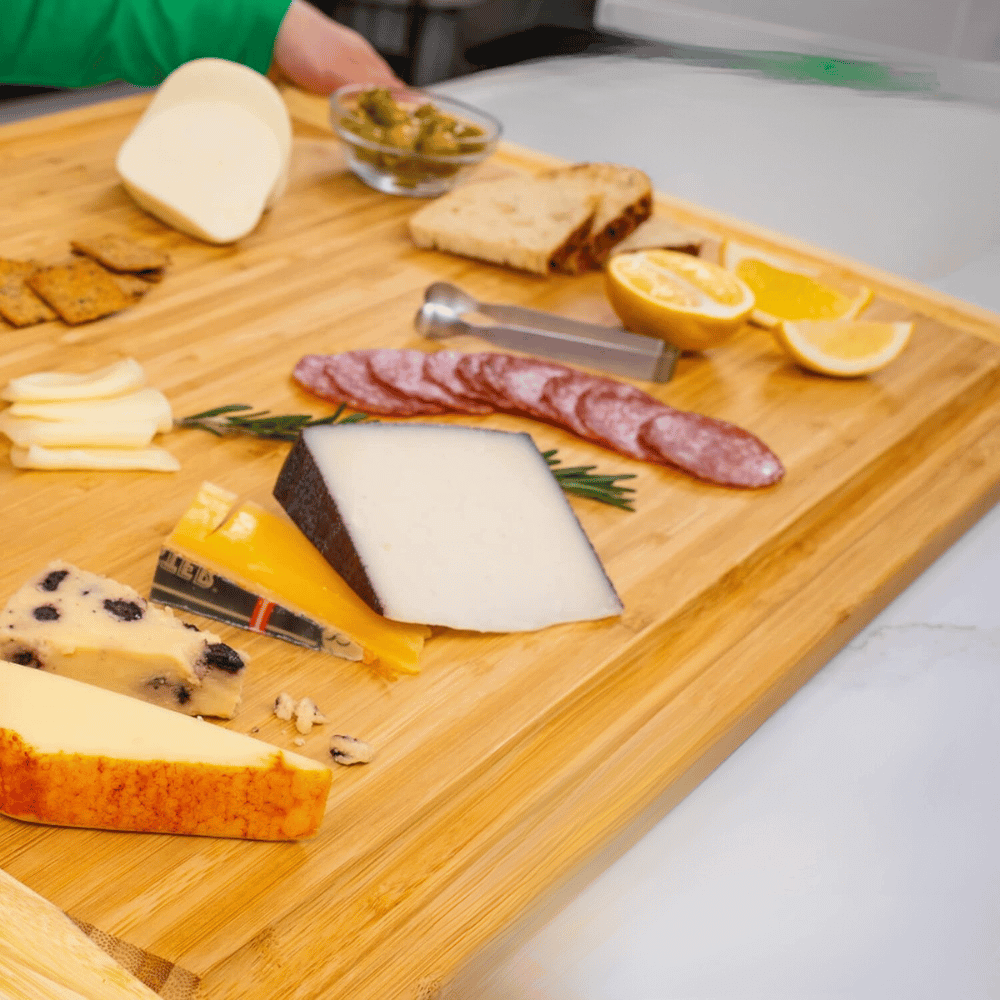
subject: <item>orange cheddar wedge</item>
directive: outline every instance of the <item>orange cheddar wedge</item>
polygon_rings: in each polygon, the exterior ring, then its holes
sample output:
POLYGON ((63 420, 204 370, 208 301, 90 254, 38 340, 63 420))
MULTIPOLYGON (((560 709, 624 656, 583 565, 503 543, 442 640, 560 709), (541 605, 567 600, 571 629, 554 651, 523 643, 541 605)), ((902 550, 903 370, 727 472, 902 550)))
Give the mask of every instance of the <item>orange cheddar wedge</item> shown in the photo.
POLYGON ((154 600, 347 659, 375 664, 388 673, 416 674, 422 648, 429 631, 425 626, 392 622, 377 614, 360 599, 291 521, 251 501, 238 502, 236 495, 207 481, 164 543, 150 596, 154 600))

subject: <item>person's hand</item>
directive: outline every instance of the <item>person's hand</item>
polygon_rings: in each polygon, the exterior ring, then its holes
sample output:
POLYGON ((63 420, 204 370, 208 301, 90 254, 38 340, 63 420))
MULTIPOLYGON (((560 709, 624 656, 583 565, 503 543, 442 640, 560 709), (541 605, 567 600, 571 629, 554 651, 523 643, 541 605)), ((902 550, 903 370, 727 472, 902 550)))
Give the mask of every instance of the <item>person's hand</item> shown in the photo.
POLYGON ((295 84, 314 93, 327 95, 346 83, 368 83, 381 86, 401 85, 387 63, 361 35, 327 16, 304 0, 292 0, 278 33, 273 50, 274 60, 280 70, 295 84))

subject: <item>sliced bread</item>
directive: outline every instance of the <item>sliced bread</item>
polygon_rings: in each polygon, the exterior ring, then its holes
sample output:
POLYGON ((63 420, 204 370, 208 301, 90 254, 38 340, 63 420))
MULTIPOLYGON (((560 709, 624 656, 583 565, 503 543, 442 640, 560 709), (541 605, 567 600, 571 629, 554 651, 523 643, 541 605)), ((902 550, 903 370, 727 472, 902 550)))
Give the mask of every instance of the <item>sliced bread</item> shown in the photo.
POLYGON ((600 198, 585 180, 575 178, 519 176, 471 183, 455 189, 420 209, 409 218, 409 232, 418 247, 447 251, 539 274, 564 270, 568 259, 578 253, 587 239, 600 198))
POLYGON ((611 163, 579 163, 551 171, 548 175, 558 182, 583 183, 600 199, 587 239, 577 252, 567 259, 564 269, 570 274, 602 267, 615 245, 625 238, 650 216, 652 209, 652 185, 649 177, 641 170, 611 163))

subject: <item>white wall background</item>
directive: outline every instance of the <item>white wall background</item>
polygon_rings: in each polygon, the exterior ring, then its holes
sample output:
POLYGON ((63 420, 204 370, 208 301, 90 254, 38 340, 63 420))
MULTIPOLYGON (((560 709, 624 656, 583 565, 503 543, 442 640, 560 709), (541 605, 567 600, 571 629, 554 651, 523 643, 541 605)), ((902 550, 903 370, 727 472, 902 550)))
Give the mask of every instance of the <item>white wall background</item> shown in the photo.
POLYGON ((996 0, 599 0, 596 19, 600 28, 662 41, 722 48, 784 49, 809 52, 822 35, 842 46, 854 41, 861 52, 875 52, 884 47, 977 61, 1000 62, 1000 2, 996 0))

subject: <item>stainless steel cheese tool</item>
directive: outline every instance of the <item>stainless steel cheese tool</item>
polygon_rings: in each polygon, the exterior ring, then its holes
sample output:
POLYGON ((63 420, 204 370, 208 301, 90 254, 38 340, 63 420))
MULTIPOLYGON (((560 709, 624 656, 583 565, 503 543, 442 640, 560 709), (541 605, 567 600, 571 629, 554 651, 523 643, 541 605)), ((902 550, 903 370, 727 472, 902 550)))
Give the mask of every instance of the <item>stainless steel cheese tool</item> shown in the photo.
POLYGON ((633 334, 623 329, 588 323, 525 307, 480 302, 452 283, 436 281, 426 289, 424 302, 415 318, 416 330, 431 339, 442 339, 463 334, 477 336, 497 346, 591 367, 637 379, 663 383, 671 378, 680 351, 659 339, 633 334), (486 325, 470 322, 463 317, 471 312, 495 320, 498 325, 486 325))

